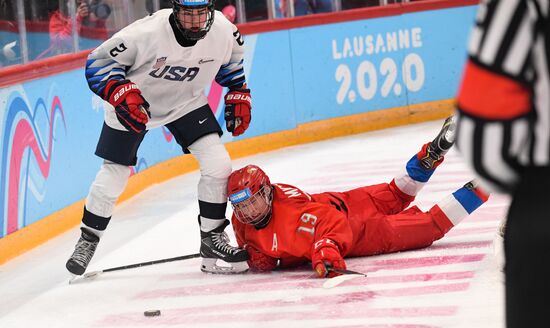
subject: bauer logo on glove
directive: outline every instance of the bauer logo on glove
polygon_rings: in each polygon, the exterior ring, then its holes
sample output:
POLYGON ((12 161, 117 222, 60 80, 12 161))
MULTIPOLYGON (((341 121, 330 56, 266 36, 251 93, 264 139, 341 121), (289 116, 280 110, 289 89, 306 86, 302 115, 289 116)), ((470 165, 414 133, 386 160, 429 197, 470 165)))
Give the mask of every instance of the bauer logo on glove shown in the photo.
POLYGON ((249 126, 251 119, 251 101, 250 90, 246 88, 246 84, 242 88, 236 89, 232 89, 225 95, 225 112, 224 116, 226 123, 227 132, 232 132, 233 137, 243 134, 249 126))
POLYGON ((118 120, 129 132, 142 133, 146 130, 146 125, 151 115, 149 111, 149 104, 143 97, 137 85, 128 80, 110 80, 105 87, 105 98, 115 109, 116 116, 118 120))

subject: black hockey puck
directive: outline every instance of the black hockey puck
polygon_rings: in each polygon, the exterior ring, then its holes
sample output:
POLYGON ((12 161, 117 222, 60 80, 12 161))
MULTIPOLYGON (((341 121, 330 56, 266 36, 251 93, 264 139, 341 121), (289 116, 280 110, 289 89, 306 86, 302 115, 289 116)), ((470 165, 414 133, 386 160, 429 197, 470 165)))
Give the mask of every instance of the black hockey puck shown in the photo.
POLYGON ((149 317, 160 316, 161 312, 160 310, 148 310, 144 312, 144 316, 149 317))

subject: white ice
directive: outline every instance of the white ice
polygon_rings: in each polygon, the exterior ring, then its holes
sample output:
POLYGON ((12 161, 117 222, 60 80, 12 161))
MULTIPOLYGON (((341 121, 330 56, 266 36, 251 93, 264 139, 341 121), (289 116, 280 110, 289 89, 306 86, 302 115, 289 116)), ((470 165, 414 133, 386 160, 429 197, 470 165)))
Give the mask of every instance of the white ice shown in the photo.
MULTIPOLYGON (((330 289, 322 288, 323 280, 312 277, 312 271, 307 267, 285 272, 224 276, 201 273, 199 269, 200 259, 193 259, 104 274, 93 280, 68 285, 69 276, 64 266, 79 235, 77 227, 0 267, 0 327, 153 327, 162 326, 185 327, 408 327, 504 327, 501 239, 497 236, 498 227, 506 212, 509 200, 501 196, 493 196, 486 204, 429 248, 386 255, 348 259, 348 269, 367 273, 369 277, 350 280, 330 289), (162 310, 159 317, 144 317, 145 310, 162 310)), ((342 191, 365 185, 389 181, 418 149, 438 133, 442 120, 340 138, 292 147, 235 160, 232 167, 238 168, 251 163, 259 165, 270 175, 272 181, 293 184, 309 192, 342 191)), ((199 247, 198 208, 195 196, 199 174, 194 172, 151 187, 132 199, 118 206, 88 271, 198 252, 199 247)), ((464 184, 472 177, 453 149, 414 203, 425 210, 464 184)))

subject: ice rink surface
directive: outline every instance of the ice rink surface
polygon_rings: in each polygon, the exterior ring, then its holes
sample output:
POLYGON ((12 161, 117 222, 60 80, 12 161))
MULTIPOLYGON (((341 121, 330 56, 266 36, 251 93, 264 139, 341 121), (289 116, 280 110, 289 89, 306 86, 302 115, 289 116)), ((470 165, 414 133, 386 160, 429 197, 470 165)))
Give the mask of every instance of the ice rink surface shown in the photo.
MULTIPOLYGON (((324 280, 313 277, 309 267, 267 274, 215 275, 199 272, 200 258, 104 274, 95 279, 68 285, 69 275, 64 266, 79 235, 77 227, 0 267, 0 327, 209 327, 393 327, 397 328, 428 327, 503 327, 503 279, 501 271, 501 240, 497 235, 498 226, 505 215, 509 200, 501 196, 492 196, 488 202, 429 248, 377 256, 347 259, 348 269, 367 273, 369 277, 353 279, 331 289, 322 288, 324 280), (161 316, 144 317, 145 310, 161 310, 161 316)), ((308 192, 342 191, 365 185, 390 181, 421 146, 436 135, 443 121, 437 121, 384 130, 287 148, 233 161, 234 169, 250 164, 260 165, 273 181, 293 184, 308 192)), ((92 271, 134 263, 196 253, 200 244, 197 217, 196 187, 199 177, 197 171, 151 187, 132 199, 118 206, 88 271, 92 271)), ((414 203, 425 211, 472 178, 453 149, 414 203)), ((233 235, 229 226, 226 231, 233 235)))

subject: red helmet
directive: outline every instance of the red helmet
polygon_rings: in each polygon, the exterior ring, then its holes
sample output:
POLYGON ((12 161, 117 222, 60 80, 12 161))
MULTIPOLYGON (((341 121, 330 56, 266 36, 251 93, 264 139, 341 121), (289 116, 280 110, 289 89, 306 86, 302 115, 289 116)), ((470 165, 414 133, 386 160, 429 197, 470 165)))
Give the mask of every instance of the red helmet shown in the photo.
POLYGON ((265 227, 271 218, 272 188, 269 178, 264 171, 257 166, 253 165, 249 165, 235 171, 229 176, 228 187, 228 196, 234 211, 235 217, 241 222, 245 224, 251 224, 259 228, 265 227))

